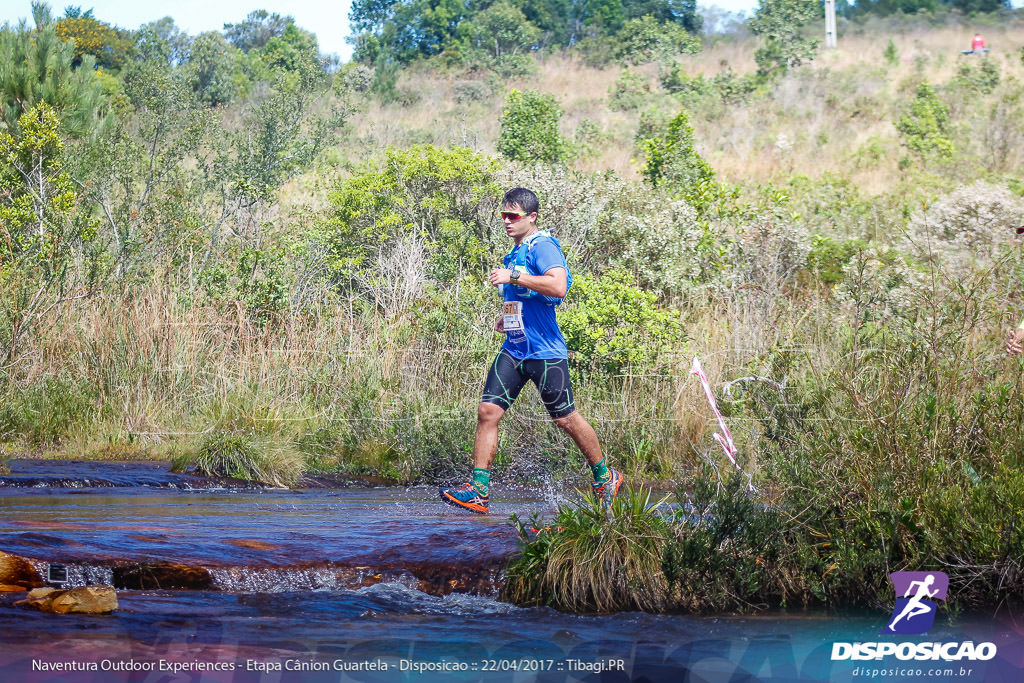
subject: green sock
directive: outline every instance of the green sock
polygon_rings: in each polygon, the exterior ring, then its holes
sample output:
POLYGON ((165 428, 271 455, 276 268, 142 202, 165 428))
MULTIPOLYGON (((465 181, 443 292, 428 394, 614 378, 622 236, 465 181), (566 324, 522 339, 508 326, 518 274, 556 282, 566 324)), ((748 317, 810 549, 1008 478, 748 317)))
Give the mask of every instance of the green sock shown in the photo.
POLYGON ((482 468, 474 468, 473 473, 473 479, 472 483, 475 489, 483 496, 487 496, 489 492, 490 470, 482 468))
POLYGON ((600 483, 608 480, 611 476, 606 463, 606 459, 602 459, 599 463, 590 465, 594 478, 595 482, 600 483))

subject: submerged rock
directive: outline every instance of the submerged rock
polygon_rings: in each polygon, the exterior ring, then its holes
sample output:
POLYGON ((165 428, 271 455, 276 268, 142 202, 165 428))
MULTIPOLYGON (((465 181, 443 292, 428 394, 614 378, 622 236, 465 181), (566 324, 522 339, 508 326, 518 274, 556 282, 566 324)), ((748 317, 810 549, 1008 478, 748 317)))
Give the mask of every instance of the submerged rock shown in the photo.
POLYGON ((118 609, 118 603, 115 589, 111 586, 87 586, 64 590, 47 587, 32 590, 25 599, 13 604, 23 606, 34 607, 45 612, 64 614, 70 613, 93 614, 103 614, 112 612, 118 609))
POLYGON ((116 585, 129 589, 182 589, 203 590, 211 588, 212 581, 209 571, 203 567, 164 561, 119 566, 113 570, 113 580, 116 585))
POLYGON ((29 561, 19 556, 10 554, 0 551, 0 583, 9 586, 21 586, 21 590, 43 587, 44 583, 39 574, 29 561))

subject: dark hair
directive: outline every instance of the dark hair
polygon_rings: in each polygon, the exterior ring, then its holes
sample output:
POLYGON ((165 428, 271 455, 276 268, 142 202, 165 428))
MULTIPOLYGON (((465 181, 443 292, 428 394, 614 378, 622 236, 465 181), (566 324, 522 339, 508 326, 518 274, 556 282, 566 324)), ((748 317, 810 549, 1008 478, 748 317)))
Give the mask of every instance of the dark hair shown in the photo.
POLYGON ((539 212, 539 201, 536 194, 531 190, 521 187, 517 187, 505 193, 503 200, 503 206, 508 206, 517 205, 524 211, 528 213, 539 212))

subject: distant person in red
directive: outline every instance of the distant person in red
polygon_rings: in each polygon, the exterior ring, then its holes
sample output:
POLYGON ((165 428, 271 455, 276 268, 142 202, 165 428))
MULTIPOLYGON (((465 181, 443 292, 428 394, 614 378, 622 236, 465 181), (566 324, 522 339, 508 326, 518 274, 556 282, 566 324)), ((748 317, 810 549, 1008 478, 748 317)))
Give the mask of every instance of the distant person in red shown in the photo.
POLYGON ((972 40, 972 51, 977 54, 983 53, 986 48, 985 40, 981 34, 976 32, 972 40))

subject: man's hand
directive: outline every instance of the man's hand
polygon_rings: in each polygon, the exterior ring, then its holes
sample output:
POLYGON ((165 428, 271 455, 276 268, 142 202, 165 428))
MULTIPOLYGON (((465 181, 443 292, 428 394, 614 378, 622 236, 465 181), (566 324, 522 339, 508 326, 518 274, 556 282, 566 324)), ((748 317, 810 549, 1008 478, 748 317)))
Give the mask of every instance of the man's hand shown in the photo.
POLYGON ((504 316, 500 316, 497 320, 494 326, 495 331, 499 333, 505 333, 504 324, 504 316))
POLYGON ((511 283, 511 269, 499 268, 491 271, 489 278, 491 285, 496 286, 511 283))
POLYGON ((1007 338, 1005 348, 1008 355, 1014 355, 1021 354, 1024 347, 1024 329, 1017 328, 1019 329, 1011 330, 1007 338))

